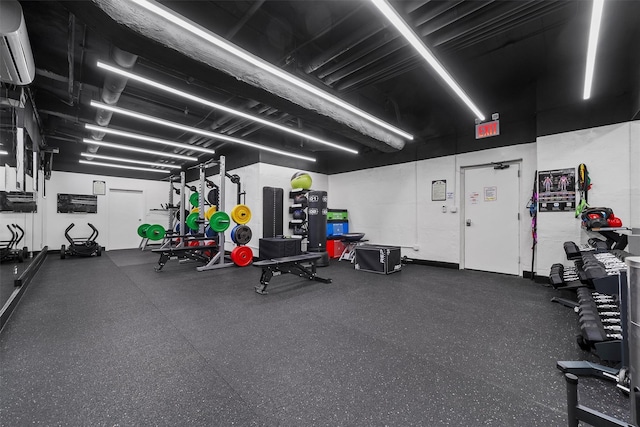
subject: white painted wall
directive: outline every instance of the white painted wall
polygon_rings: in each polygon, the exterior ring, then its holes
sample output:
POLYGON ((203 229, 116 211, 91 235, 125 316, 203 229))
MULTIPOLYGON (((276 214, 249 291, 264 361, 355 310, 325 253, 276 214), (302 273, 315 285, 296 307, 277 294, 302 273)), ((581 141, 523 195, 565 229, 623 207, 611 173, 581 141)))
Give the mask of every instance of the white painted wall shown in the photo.
POLYGON ((520 249, 522 262, 520 271, 530 270, 531 252, 530 221, 526 205, 531 195, 535 165, 535 143, 532 143, 453 156, 449 156, 329 176, 330 207, 349 209, 350 231, 363 233, 371 243, 401 246, 403 255, 416 259, 454 263, 461 263, 461 233, 464 198, 461 194, 460 168, 503 161, 521 160, 520 202, 521 208, 520 249), (431 185, 433 180, 446 180, 448 193, 454 194, 444 202, 431 200, 431 185), (447 212, 442 212, 445 205, 447 212))
MULTIPOLYGON (((542 137, 538 138, 537 149, 538 170, 576 167, 581 163, 586 163, 593 186, 588 194, 589 206, 610 207, 623 222, 624 226, 640 226, 638 219, 638 196, 640 185, 640 176, 637 171, 640 159, 638 144, 638 122, 612 125, 542 137), (632 200, 634 200, 634 216, 632 217, 632 200)), ((555 263, 568 263, 563 248, 563 242, 573 241, 579 244, 587 242, 590 237, 598 237, 598 235, 588 233, 581 228, 581 221, 571 212, 540 212, 538 216, 538 275, 548 275, 551 265, 555 263)))
MULTIPOLYGON (((145 215, 142 222, 153 224, 158 223, 166 227, 168 220, 167 213, 154 211, 151 209, 160 209, 162 204, 168 202, 168 182, 130 179, 98 175, 77 174, 65 172, 53 171, 50 180, 45 181, 40 173, 37 208, 37 213, 22 213, 2 212, 1 216, 4 232, 0 229, 0 236, 4 240, 9 234, 4 224, 16 223, 25 228, 26 234, 22 246, 28 246, 31 251, 38 251, 47 245, 52 250, 59 249, 62 244, 69 244, 63 235, 66 227, 73 222, 75 226, 70 233, 73 238, 89 237, 91 229, 86 225, 89 221, 99 230, 98 243, 109 248, 108 231, 110 227, 118 227, 122 224, 114 224, 110 222, 107 207, 109 203, 109 189, 113 188, 129 190, 139 190, 143 193, 145 215), (98 197, 98 214, 81 213, 69 214, 57 213, 57 193, 89 195, 93 193, 93 180, 106 181, 107 195, 98 197)), ((5 179, 2 190, 15 191, 15 184, 11 185, 13 181, 5 179)), ((29 177, 26 184, 26 191, 32 191, 32 181, 29 177)), ((137 216, 131 221, 139 224, 137 216)), ((5 170, 1 170, 0 174, 5 175, 5 170)), ((127 206, 121 206, 122 210, 126 210, 127 206)))

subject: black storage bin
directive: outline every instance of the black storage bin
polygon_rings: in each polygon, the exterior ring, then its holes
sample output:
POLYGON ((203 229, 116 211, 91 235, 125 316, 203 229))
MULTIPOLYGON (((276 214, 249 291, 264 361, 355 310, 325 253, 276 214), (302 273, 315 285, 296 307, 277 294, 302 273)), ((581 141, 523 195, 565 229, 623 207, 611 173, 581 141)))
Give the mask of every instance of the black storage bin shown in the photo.
POLYGON ((302 254, 301 245, 301 239, 285 238, 261 238, 259 241, 259 259, 262 260, 298 255, 302 254))
POLYGON ((360 245, 355 247, 355 270, 367 271, 382 274, 389 274, 395 272, 400 271, 402 266, 401 260, 400 247, 376 245, 360 245))

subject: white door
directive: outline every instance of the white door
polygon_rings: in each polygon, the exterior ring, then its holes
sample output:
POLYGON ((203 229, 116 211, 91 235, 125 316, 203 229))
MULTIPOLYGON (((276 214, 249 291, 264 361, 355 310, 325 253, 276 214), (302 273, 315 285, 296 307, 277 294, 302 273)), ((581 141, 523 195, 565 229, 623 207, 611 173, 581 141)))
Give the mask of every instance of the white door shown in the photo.
POLYGON ((464 268, 517 275, 519 274, 519 164, 510 164, 508 168, 496 168, 492 166, 463 169, 465 198, 464 209, 464 268))
POLYGON ((137 229, 142 223, 144 216, 144 193, 140 190, 129 190, 109 189, 108 239, 107 250, 120 249, 137 248, 142 240, 137 233, 137 229))

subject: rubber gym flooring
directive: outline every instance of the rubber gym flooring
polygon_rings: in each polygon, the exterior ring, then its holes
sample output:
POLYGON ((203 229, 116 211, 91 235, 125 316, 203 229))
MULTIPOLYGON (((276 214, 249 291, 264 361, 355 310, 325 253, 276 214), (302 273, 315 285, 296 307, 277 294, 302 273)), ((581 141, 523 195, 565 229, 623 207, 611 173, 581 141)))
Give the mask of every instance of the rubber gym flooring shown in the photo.
MULTIPOLYGON (((577 316, 569 309, 549 301, 559 292, 529 280, 497 274, 405 264, 402 271, 388 276, 353 270, 351 263, 333 261, 318 274, 334 279, 332 284, 314 283, 289 274, 273 278, 267 296, 257 295, 252 288, 259 283, 260 269, 252 267, 197 272, 194 265, 170 261, 160 273, 153 271, 159 256, 138 250, 108 251, 102 257, 61 259, 50 253, 0 335, 0 421, 3 426, 47 425, 194 426, 566 426, 566 383, 555 365, 557 360, 594 359, 576 346, 577 316)), ((579 387, 580 403, 629 421, 628 400, 609 381, 582 377, 579 387)))

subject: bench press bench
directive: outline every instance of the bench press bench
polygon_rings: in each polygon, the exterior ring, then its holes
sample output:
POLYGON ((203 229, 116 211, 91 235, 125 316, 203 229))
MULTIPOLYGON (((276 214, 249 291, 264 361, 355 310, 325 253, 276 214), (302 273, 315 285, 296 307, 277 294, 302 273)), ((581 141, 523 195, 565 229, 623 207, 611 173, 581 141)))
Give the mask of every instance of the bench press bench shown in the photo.
POLYGON ((325 283, 331 283, 331 279, 327 278, 323 278, 316 275, 316 261, 322 258, 322 253, 308 253, 297 255, 260 261, 253 263, 253 266, 262 268, 262 273, 260 281, 260 286, 255 286, 255 291, 260 294, 264 295, 268 293, 266 289, 272 277, 282 274, 291 273, 307 279, 325 283), (311 264, 307 267, 302 264, 311 264))
POLYGON ((198 242, 198 246, 162 247, 151 251, 155 253, 160 253, 160 257, 158 264, 155 268, 156 271, 161 271, 167 261, 173 257, 177 257, 183 259, 191 259, 195 261, 207 263, 210 259, 210 257, 203 253, 206 251, 217 251, 217 246, 207 245, 200 244, 204 241, 214 240, 212 238, 206 237, 178 236, 174 236, 172 237, 188 238, 187 242, 198 242))

